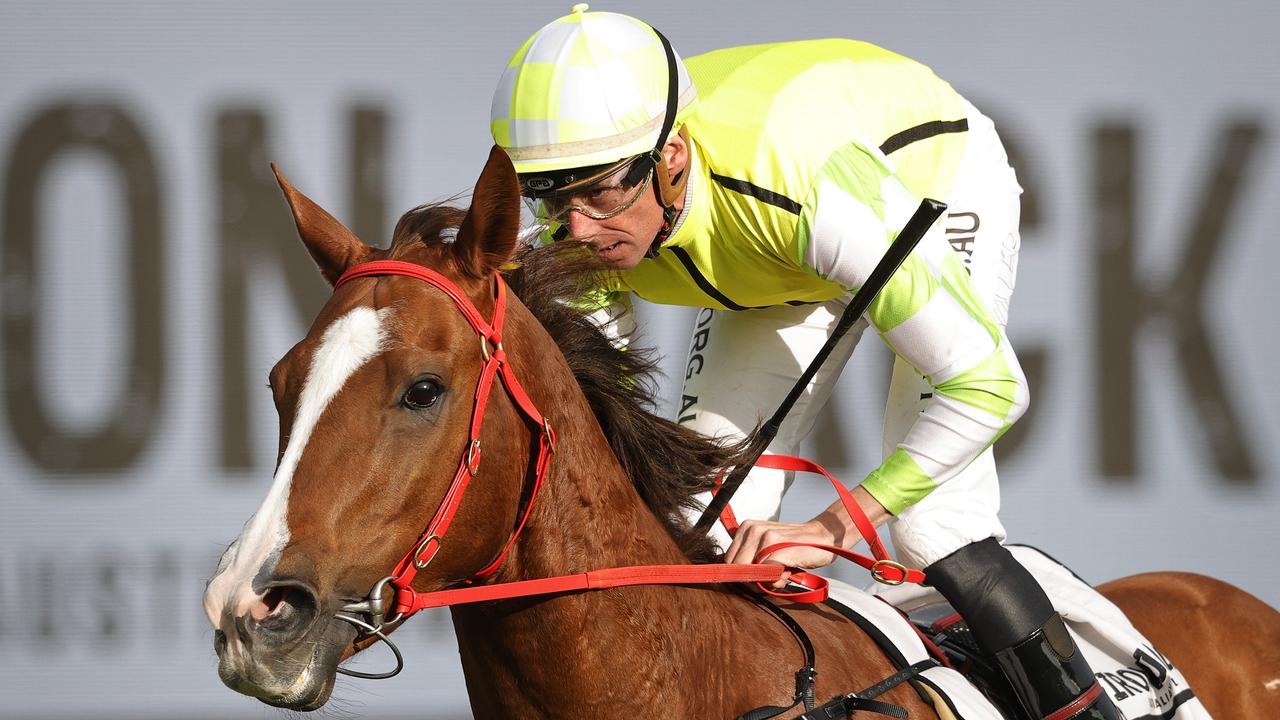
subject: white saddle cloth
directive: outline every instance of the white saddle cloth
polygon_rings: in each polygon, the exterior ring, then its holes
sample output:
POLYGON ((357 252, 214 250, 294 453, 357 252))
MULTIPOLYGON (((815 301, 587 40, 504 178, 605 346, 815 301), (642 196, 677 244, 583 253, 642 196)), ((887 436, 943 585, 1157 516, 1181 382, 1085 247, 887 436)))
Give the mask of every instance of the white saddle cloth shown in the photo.
MULTIPOLYGON (((1119 609, 1061 565, 1035 549, 1023 546, 1008 546, 1013 554, 1041 583, 1105 690, 1127 720, 1209 720, 1209 716, 1179 670, 1136 630, 1119 609)), ((832 580, 829 596, 870 621, 893 643, 910 664, 929 657, 923 643, 907 621, 882 600, 906 612, 945 601, 935 589, 916 585, 876 586, 873 595, 861 589, 832 580)), ((922 680, 944 698, 951 712, 961 720, 1005 720, 999 711, 957 671, 938 666, 922 673, 922 680)))

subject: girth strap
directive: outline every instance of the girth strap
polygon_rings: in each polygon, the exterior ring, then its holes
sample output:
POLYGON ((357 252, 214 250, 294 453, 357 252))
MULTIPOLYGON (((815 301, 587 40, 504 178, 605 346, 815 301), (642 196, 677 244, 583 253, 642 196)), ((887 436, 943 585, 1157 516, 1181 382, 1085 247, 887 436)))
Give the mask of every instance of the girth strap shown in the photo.
POLYGON ((795 720, 843 720, 859 710, 900 718, 907 717, 908 713, 903 707, 873 699, 904 682, 914 679, 923 671, 939 665, 936 660, 929 658, 911 665, 859 692, 836 697, 820 706, 800 716, 795 720))
POLYGON ((838 696, 830 701, 800 716, 795 720, 846 720, 859 710, 875 713, 897 718, 907 717, 908 713, 904 708, 890 703, 862 697, 856 694, 851 694, 846 696, 838 696))
MULTIPOLYGON (((814 707, 806 706, 807 711, 794 720, 845 720, 858 711, 865 711, 897 718, 907 717, 908 713, 903 707, 874 698, 905 682, 912 680, 922 672, 941 664, 930 658, 911 665, 859 692, 835 697, 820 706, 814 707)), ((791 710, 798 704, 798 700, 789 707, 763 706, 743 714, 736 720, 767 720, 791 710)))
POLYGON ((783 609, 770 602, 763 597, 751 592, 742 592, 743 595, 775 616, 790 630, 802 647, 805 657, 805 664, 795 675, 796 685, 793 704, 786 706, 762 706, 751 710, 740 716, 737 720, 767 720, 789 711, 803 703, 805 710, 813 710, 816 672, 816 654, 813 646, 802 626, 783 609))

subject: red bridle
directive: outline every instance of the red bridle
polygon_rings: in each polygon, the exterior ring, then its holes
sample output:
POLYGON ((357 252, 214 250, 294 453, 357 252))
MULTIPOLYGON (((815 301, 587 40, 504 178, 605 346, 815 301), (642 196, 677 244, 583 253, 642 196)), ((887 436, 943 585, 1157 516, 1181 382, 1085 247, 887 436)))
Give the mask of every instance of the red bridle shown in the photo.
POLYGON ((335 291, 345 283, 361 277, 396 275, 418 279, 443 291, 453 302, 480 337, 480 349, 483 362, 476 388, 468 442, 458 468, 441 504, 414 546, 395 567, 390 577, 396 589, 395 612, 407 615, 417 610, 411 585, 417 573, 427 567, 438 552, 471 480, 478 471, 481 459, 481 433, 486 409, 495 378, 499 378, 517 407, 540 431, 534 486, 519 522, 507 542, 491 563, 473 576, 472 581, 486 577, 497 569, 525 526, 550 464, 555 442, 555 434, 548 419, 539 411, 515 375, 507 359, 502 339, 507 293, 506 284, 496 275, 493 322, 487 322, 469 299, 454 283, 435 271, 413 263, 385 260, 357 265, 344 272, 335 284, 335 291))
MULTIPOLYGON (((483 363, 476 389, 469 439, 455 476, 441 504, 417 542, 362 603, 346 606, 343 611, 368 613, 373 621, 371 626, 340 614, 340 618, 387 642, 399 658, 399 653, 383 632, 383 625, 398 622, 424 608, 537 595, 642 584, 685 584, 756 582, 764 592, 799 602, 820 602, 827 597, 827 580, 806 572, 791 572, 790 581, 807 589, 777 593, 765 584, 777 581, 788 568, 761 561, 769 555, 798 543, 780 543, 760 549, 754 564, 654 565, 602 569, 574 575, 458 588, 422 593, 410 587, 418 572, 426 568, 440 549, 470 481, 479 469, 483 419, 495 378, 499 378, 517 407, 540 431, 534 485, 517 526, 493 561, 467 581, 468 585, 495 572, 525 526, 549 468, 556 438, 549 421, 537 408, 510 367, 502 342, 507 292, 505 281, 494 275, 494 320, 486 321, 467 296, 449 279, 426 267, 402 261, 383 260, 364 263, 348 269, 335 283, 334 290, 357 278, 394 275, 419 279, 445 292, 479 336, 483 363), (385 622, 381 594, 388 582, 394 587, 393 617, 385 622)), ((875 532, 847 490, 820 466, 802 459, 765 455, 756 465, 821 473, 833 483, 844 505, 873 551, 875 560, 839 547, 813 545, 868 568, 877 580, 889 584, 923 581, 923 572, 908 569, 889 559, 875 532)), ((738 525, 728 507, 721 519, 732 534, 738 525)), ((359 677, 388 677, 399 671, 399 667, 390 673, 375 675, 339 670, 359 677)))

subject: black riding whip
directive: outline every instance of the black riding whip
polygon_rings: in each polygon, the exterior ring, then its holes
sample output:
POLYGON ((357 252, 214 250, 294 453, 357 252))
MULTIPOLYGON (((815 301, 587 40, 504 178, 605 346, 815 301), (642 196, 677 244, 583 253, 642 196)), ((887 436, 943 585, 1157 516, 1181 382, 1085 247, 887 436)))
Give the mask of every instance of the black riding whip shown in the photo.
POLYGON ((696 530, 706 533, 720 515, 752 467, 775 437, 783 421, 809 383, 842 337, 866 311, 893 274, 947 207, 945 203, 927 198, 921 203, 862 286, 856 291, 851 301, 842 314, 833 332, 768 421, 764 423, 754 435, 744 460, 735 467, 711 500, 695 525, 696 530))

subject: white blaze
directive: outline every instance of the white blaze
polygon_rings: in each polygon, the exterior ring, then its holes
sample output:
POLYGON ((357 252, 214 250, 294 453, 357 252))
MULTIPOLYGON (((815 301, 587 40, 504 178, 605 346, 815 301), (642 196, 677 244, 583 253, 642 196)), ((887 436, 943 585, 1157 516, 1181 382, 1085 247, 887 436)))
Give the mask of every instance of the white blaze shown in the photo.
POLYGON ((290 540, 286 515, 292 478, 312 432, 328 404, 355 371, 383 349, 385 338, 384 320, 390 309, 376 310, 360 306, 331 323, 314 355, 299 399, 291 434, 271 487, 263 503, 246 524, 240 535, 223 555, 216 574, 209 583, 204 596, 204 607, 210 621, 216 629, 223 617, 241 617, 262 597, 252 589, 252 583, 263 567, 290 540))

